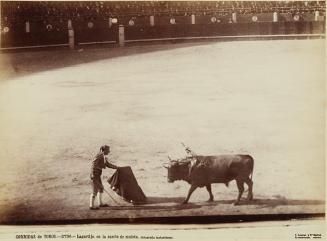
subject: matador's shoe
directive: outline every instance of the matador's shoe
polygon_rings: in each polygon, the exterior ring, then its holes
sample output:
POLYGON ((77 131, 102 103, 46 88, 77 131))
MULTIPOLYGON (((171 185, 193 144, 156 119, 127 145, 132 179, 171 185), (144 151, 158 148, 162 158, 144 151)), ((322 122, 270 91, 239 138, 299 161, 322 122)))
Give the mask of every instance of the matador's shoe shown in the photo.
POLYGON ((99 207, 89 207, 90 210, 99 210, 99 207))
POLYGON ((100 204, 99 207, 109 207, 109 205, 107 204, 100 204))

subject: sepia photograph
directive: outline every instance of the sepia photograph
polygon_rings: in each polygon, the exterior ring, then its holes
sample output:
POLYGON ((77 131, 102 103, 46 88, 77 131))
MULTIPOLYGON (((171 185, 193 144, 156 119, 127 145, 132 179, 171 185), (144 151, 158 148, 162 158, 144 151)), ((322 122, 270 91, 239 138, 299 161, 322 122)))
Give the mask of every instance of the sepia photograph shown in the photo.
POLYGON ((325 205, 326 43, 326 1, 4 1, 0 0, 0 240, 122 240, 281 240, 312 239, 325 240, 325 205))

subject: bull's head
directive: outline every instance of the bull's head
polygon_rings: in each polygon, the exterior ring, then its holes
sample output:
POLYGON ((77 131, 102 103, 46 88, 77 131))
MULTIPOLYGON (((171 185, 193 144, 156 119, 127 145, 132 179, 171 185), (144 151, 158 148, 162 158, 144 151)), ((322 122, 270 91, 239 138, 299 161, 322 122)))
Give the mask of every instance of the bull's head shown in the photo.
POLYGON ((186 159, 182 159, 184 160, 170 160, 169 164, 163 167, 167 168, 168 172, 167 178, 169 183, 171 183, 177 180, 187 180, 189 175, 189 171, 190 163, 191 162, 186 159))

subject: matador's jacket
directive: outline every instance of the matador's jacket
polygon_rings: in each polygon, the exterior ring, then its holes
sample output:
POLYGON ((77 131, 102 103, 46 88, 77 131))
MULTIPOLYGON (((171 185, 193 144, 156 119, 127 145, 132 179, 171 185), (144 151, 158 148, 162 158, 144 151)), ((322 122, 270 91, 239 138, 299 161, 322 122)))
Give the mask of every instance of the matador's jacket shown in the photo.
POLYGON ((92 181, 93 191, 93 193, 95 196, 98 192, 102 193, 104 189, 102 183, 101 179, 102 169, 105 169, 106 167, 114 169, 115 169, 119 168, 113 164, 109 163, 107 159, 103 153, 101 152, 97 154, 92 162, 90 177, 92 181))

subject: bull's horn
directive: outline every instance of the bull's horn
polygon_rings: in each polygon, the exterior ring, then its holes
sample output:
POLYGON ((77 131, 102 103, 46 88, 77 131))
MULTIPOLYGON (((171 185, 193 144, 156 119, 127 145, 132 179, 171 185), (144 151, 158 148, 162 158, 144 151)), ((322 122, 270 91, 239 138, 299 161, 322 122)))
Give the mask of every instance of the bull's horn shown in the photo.
POLYGON ((171 162, 172 160, 169 155, 168 158, 171 162))
POLYGON ((168 166, 164 164, 165 165, 161 165, 165 168, 168 169, 168 166))

